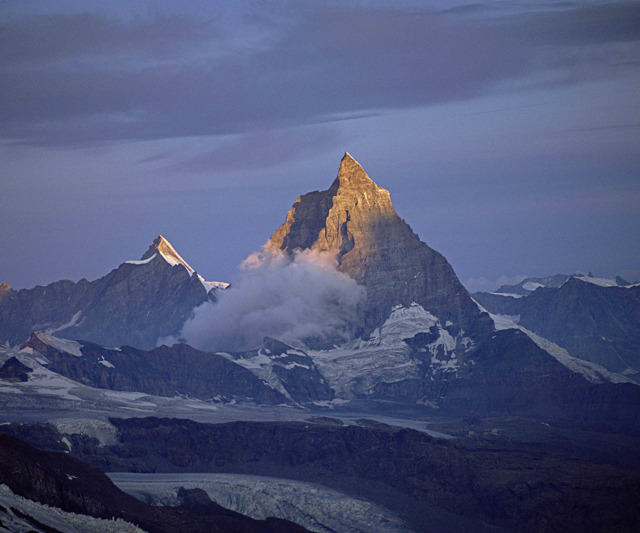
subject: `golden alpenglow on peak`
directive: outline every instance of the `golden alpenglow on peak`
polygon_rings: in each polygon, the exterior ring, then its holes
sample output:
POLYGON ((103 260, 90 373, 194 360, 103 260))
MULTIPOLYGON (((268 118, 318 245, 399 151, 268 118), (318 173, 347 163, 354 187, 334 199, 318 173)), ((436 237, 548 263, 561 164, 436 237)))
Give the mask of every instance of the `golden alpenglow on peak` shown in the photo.
POLYGON ((158 254, 168 262, 171 266, 182 265, 188 272, 191 275, 196 271, 187 263, 173 247, 168 240, 161 235, 158 235, 149 248, 142 257, 141 260, 146 260, 151 258, 154 254, 158 254))
POLYGON ((363 192, 386 195, 386 200, 390 203, 389 191, 377 185, 367 174, 359 163, 346 151, 340 163, 338 174, 330 189, 335 191, 337 194, 344 193, 344 189, 351 190, 360 190, 363 192))
POLYGON ((415 301, 444 320, 449 320, 462 325, 466 331, 485 330, 491 325, 480 317, 480 312, 444 257, 427 246, 397 214, 391 203, 389 192, 376 184, 350 154, 345 153, 340 164, 338 175, 328 190, 311 192, 298 198, 288 213, 285 223, 275 231, 267 245, 291 253, 301 249, 335 252, 339 269, 367 288, 367 298, 364 311, 365 329, 372 329, 383 323, 389 315, 391 308, 398 304, 408 306, 415 301))

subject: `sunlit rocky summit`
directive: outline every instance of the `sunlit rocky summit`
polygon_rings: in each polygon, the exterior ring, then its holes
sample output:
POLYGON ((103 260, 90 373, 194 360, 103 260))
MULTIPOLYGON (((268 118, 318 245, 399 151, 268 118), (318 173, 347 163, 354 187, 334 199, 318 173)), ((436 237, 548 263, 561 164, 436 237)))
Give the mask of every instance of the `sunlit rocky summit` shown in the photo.
POLYGON ((444 257, 420 240, 407 223, 398 216, 391 202, 389 192, 370 179, 361 166, 350 154, 346 153, 341 161, 337 177, 328 190, 311 192, 298 198, 288 213, 285 223, 276 230, 269 240, 269 246, 291 253, 301 249, 335 252, 338 260, 338 270, 347 274, 365 287, 367 292, 363 325, 366 332, 383 324, 396 305, 407 306, 416 303, 429 310, 441 319, 443 323, 451 322, 464 329, 467 335, 486 333, 492 329, 492 323, 486 314, 482 315, 444 257))

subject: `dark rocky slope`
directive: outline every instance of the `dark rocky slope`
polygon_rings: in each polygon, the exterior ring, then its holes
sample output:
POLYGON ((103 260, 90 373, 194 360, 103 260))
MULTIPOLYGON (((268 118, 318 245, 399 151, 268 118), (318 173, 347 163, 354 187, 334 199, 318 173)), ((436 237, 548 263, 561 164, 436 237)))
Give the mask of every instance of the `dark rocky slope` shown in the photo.
POLYGON ((16 494, 35 501, 70 512, 108 519, 114 517, 123 519, 134 524, 151 533, 172 533, 176 531, 198 533, 213 532, 272 533, 281 532, 305 532, 304 528, 280 519, 254 520, 232 511, 223 508, 209 500, 198 491, 183 491, 183 504, 178 507, 156 507, 145 504, 120 491, 103 472, 63 453, 41 451, 12 436, 0 434, 0 483, 6 484, 16 494))
POLYGON ((594 462, 542 451, 526 450, 504 441, 500 443, 440 440, 416 431, 375 424, 365 427, 307 423, 267 423, 245 422, 211 425, 182 420, 144 419, 111 420, 118 428, 119 444, 105 447, 74 445, 74 451, 93 464, 108 471, 181 472, 233 472, 275 476, 316 482, 376 501, 412 521, 416 530, 443 531, 492 531, 529 531, 541 532, 636 531, 640 524, 640 473, 614 465, 594 462))
POLYGON ((177 344, 170 347, 163 346, 147 351, 127 346, 117 349, 111 349, 87 342, 78 343, 81 356, 72 355, 55 347, 55 339, 34 331, 29 341, 23 344, 21 348, 29 348, 45 356, 49 362, 47 369, 89 386, 113 390, 142 392, 154 395, 172 397, 182 395, 200 399, 252 400, 267 405, 279 404, 287 401, 284 396, 267 385, 247 369, 219 355, 199 351, 185 344, 177 344))
POLYGON ((437 413, 459 416, 481 416, 512 415, 576 421, 604 421, 617 427, 633 431, 640 429, 640 387, 631 383, 591 383, 582 375, 570 370, 538 346, 523 332, 511 329, 499 331, 479 341, 465 353, 457 355, 457 369, 443 372, 430 372, 431 354, 420 349, 429 338, 421 333, 406 341, 413 349, 413 359, 422 361, 427 378, 402 380, 391 383, 378 383, 371 398, 404 403, 426 402, 437 407, 437 413))
POLYGON ((22 363, 14 356, 6 360, 0 368, 0 380, 3 380, 13 382, 24 382, 28 380, 28 374, 33 370, 22 363))
POLYGON ((184 261, 164 238, 158 237, 143 256, 144 262, 125 262, 105 276, 95 281, 81 280, 77 283, 65 280, 29 289, 13 290, 6 284, 0 290, 0 341, 14 345, 24 342, 35 328, 69 339, 82 339, 110 346, 130 345, 142 348, 154 348, 158 338, 177 334, 194 308, 206 301, 215 301, 215 289, 208 292, 198 275, 184 261))
POLYGON ((613 372, 626 372, 631 378, 640 374, 640 286, 626 287, 604 287, 572 277, 558 288, 539 288, 527 296, 519 298, 483 293, 474 294, 474 298, 485 308, 494 314, 518 315, 520 325, 552 341, 568 350, 573 356, 599 364, 613 372))

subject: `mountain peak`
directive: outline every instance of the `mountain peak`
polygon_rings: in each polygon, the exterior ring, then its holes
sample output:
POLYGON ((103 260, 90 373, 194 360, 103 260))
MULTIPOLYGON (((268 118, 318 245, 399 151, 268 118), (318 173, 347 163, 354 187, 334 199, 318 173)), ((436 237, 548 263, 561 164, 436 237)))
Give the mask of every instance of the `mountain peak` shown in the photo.
POLYGON ((154 255, 158 254, 168 263, 173 266, 182 265, 191 276, 195 271, 178 253, 169 242, 162 235, 158 235, 149 248, 142 257, 140 261, 150 260, 154 255))
POLYGON ((460 325, 467 331, 488 329, 486 324, 477 324, 480 313, 444 257, 428 247, 397 214, 391 203, 389 192, 372 181, 362 167, 348 152, 341 161, 337 177, 328 190, 311 192, 300 197, 288 212, 285 223, 276 230, 267 245, 291 254, 300 249, 311 249, 335 253, 338 261, 338 270, 348 275, 367 290, 367 300, 364 306, 364 328, 370 330, 382 324, 388 317, 393 305, 410 306, 414 301, 445 321, 449 320, 460 325))
POLYGON ((380 195, 390 203, 390 197, 389 192, 376 184, 367 174, 359 163, 346 151, 340 163, 338 174, 329 191, 335 194, 342 194, 352 192, 352 193, 360 191, 369 194, 380 195))
POLYGON ((12 289, 11 285, 7 283, 0 283, 0 297, 6 293, 10 292, 12 289))

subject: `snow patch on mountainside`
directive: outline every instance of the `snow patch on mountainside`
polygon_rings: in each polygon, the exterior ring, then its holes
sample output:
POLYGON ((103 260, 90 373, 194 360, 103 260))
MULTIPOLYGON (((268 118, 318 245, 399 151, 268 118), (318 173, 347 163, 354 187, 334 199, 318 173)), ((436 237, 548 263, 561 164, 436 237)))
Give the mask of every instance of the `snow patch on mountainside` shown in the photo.
POLYGON ((214 290, 223 290, 228 288, 230 284, 225 282, 213 281, 206 281, 202 276, 198 275, 198 278, 207 292, 208 293, 214 290))
POLYGON ((492 292, 488 294, 490 294, 498 296, 507 297, 517 298, 521 298, 525 295, 510 293, 492 292))
POLYGON ((97 362, 108 368, 115 368, 115 366, 104 358, 104 356, 97 362))
POLYGON ((224 352, 217 352, 217 355, 220 355, 233 362, 249 370, 270 387, 284 395, 288 399, 293 401, 289 393, 286 389, 279 375, 274 371, 273 367, 277 365, 286 368, 283 364, 272 359, 261 349, 257 353, 257 354, 242 358, 235 358, 228 353, 224 352))
POLYGON ((28 348, 17 353, 16 356, 20 362, 33 369, 28 375, 28 381, 24 382, 7 384, 7 386, 2 388, 2 392, 8 392, 20 394, 36 394, 56 397, 67 400, 79 401, 82 399, 74 393, 82 386, 74 381, 49 370, 39 362, 32 349, 28 348))
POLYGON ((82 313, 82 309, 81 311, 76 312, 68 322, 59 326, 54 329, 50 328, 44 332, 48 334, 53 334, 71 327, 78 326, 81 324, 84 319, 80 320, 82 313))
POLYGON ((425 370, 425 358, 417 358, 414 350, 406 341, 421 333, 429 334, 432 341, 417 350, 429 355, 430 373, 455 372, 460 369, 460 363, 455 354, 455 349, 459 346, 470 346, 471 340, 463 336, 463 332, 455 339, 434 315, 415 302, 408 307, 397 306, 392 309, 389 317, 381 327, 375 329, 368 340, 359 339, 332 350, 309 351, 309 354, 339 397, 350 399, 361 394, 371 394, 378 383, 392 383, 410 379, 423 379, 425 370))
POLYGON ((75 341, 57 338, 38 331, 34 333, 38 339, 45 344, 61 352, 80 357, 82 357, 81 344, 75 341))
POLYGON ((83 435, 98 440, 101 446, 114 445, 117 441, 117 429, 110 422, 87 418, 59 418, 50 420, 50 422, 56 429, 60 433, 64 435, 83 435))
POLYGON ((588 276, 576 276, 574 278, 584 282, 589 283, 603 287, 617 287, 628 288, 640 285, 640 284, 628 285, 620 285, 616 279, 610 279, 600 278, 588 276))
POLYGON ((420 305, 414 302, 409 307, 405 307, 398 305, 392 309, 389 317, 381 327, 375 329, 370 336, 370 340, 374 343, 388 345, 397 344, 405 339, 410 338, 421 332, 426 332, 433 326, 437 325, 439 321, 436 317, 429 312, 424 310, 420 305))
POLYGON ((150 263, 157 255, 157 253, 154 254, 146 259, 137 261, 133 260, 125 261, 125 264, 140 265, 142 265, 150 263))

